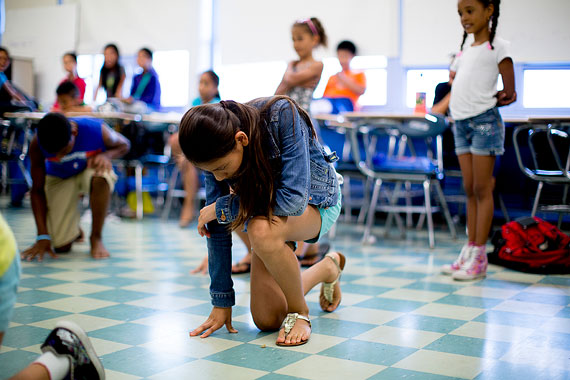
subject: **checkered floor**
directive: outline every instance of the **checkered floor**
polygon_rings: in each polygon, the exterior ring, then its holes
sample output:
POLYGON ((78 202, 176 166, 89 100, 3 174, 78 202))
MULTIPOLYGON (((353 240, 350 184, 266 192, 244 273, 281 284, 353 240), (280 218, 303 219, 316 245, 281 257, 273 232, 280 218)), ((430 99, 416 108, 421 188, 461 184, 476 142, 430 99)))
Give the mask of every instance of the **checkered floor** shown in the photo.
MULTIPOLYGON (((108 261, 94 261, 88 258, 88 244, 77 244, 72 253, 41 263, 24 263, 17 305, 0 354, 0 377, 7 377, 21 369, 38 355, 40 345, 57 320, 65 319, 77 322, 87 331, 106 369, 108 379, 258 379, 402 379, 570 379, 570 276, 546 276, 523 274, 491 266, 487 279, 473 283, 458 283, 438 273, 439 266, 454 259, 463 241, 450 241, 444 232, 437 233, 435 250, 429 250, 425 233, 410 233, 407 239, 381 238, 372 246, 360 245, 361 228, 341 224, 332 247, 345 253, 348 259, 342 280, 343 296, 341 307, 332 314, 320 312, 317 289, 308 295, 313 331, 309 344, 295 348, 275 347, 276 333, 260 333, 252 323, 249 311, 249 276, 234 276, 238 304, 233 309, 234 325, 240 332, 232 335, 221 329, 208 339, 190 338, 188 332, 202 322, 209 313, 208 277, 188 274, 200 261, 206 252, 205 241, 192 229, 180 230, 175 221, 166 223, 148 218, 141 222, 111 220, 106 224, 105 239, 113 257, 108 261)), ((34 222, 30 210, 3 209, 3 213, 16 234, 20 249, 29 246, 35 238, 34 222)), ((237 260, 245 252, 240 243, 236 243, 237 260)))

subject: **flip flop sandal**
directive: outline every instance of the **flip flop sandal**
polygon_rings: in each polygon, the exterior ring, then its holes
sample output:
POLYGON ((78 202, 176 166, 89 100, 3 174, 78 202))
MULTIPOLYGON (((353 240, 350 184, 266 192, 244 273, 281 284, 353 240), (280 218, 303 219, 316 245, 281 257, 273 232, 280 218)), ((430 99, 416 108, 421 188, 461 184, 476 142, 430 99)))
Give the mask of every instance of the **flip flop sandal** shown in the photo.
MULTIPOLYGON (((345 266, 346 260, 345 256, 339 252, 338 253, 340 259, 340 263, 330 254, 326 254, 328 255, 324 256, 329 258, 333 261, 337 268, 339 272, 337 278, 332 282, 330 283, 322 282, 321 293, 328 302, 332 304, 334 297, 334 286, 339 280, 341 276, 343 270, 345 266)), ((340 300, 337 306, 337 308, 340 304, 340 300)), ((329 311, 324 309, 323 309, 323 311, 329 311)))
POLYGON ((323 244, 319 244, 319 247, 317 253, 300 256, 297 257, 299 262, 301 262, 301 266, 304 267, 310 267, 318 262, 323 259, 326 254, 327 254, 331 247, 329 243, 321 243, 323 244), (303 261, 310 261, 308 260, 312 261, 309 263, 303 263, 303 261))
MULTIPOLYGON (((311 327, 311 322, 309 318, 304 316, 297 313, 289 313, 286 317, 282 323, 280 329, 283 328, 285 333, 285 337, 287 336, 294 326, 298 318, 306 321, 309 323, 309 327, 311 327)), ((281 346, 287 347, 292 346, 298 346, 306 344, 310 340, 308 339, 294 344, 276 343, 276 345, 281 346)))
POLYGON ((239 267, 237 268, 244 268, 242 269, 234 270, 233 267, 231 273, 234 274, 243 274, 250 273, 251 269, 251 263, 238 263, 240 262, 237 263, 234 265, 239 267))

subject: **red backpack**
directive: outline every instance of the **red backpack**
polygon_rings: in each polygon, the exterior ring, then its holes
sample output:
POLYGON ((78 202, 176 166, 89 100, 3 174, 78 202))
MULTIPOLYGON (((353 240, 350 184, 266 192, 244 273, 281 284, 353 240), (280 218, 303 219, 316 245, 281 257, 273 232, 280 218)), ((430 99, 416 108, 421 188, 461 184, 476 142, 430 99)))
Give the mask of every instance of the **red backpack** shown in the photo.
POLYGON ((557 228, 549 223, 538 218, 524 217, 503 225, 500 234, 496 234, 493 239, 495 250, 489 254, 489 262, 525 272, 542 273, 570 273, 570 237, 563 233, 557 228))

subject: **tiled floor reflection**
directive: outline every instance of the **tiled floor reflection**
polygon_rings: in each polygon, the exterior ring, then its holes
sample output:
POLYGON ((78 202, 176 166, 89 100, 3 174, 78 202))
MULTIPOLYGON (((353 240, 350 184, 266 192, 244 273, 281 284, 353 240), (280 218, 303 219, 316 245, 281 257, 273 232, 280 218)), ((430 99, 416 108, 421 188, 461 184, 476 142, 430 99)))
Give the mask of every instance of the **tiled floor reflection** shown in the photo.
MULTIPOLYGON (((313 334, 308 345, 292 348, 281 348, 274 345, 276 334, 260 333, 252 323, 249 311, 249 276, 234 276, 238 304, 233 309, 234 325, 240 332, 232 335, 221 329, 208 339, 190 338, 188 332, 205 320, 210 311, 207 276, 188 274, 206 254, 206 246, 193 227, 181 231, 175 221, 165 222, 148 218, 141 222, 110 220, 105 229, 106 243, 112 254, 111 260, 96 262, 89 258, 87 244, 78 244, 72 253, 40 263, 24 263, 18 303, 0 353, 0 378, 5 378, 23 368, 36 356, 47 333, 59 319, 73 320, 81 325, 92 339, 106 369, 108 379, 293 379, 451 379, 570 379, 570 276, 544 276, 524 274, 491 267, 487 279, 473 283, 459 283, 439 274, 439 265, 454 259, 463 241, 450 241, 445 231, 437 233, 435 250, 428 250, 426 234, 411 232, 407 239, 386 238, 377 230, 378 241, 371 247, 360 243, 361 227, 340 224, 332 246, 347 256, 347 267, 342 278, 343 303, 336 313, 322 313, 318 306, 318 289, 307 295, 313 320, 313 334)), ((30 209, 2 209, 3 213, 16 234, 20 249, 34 242, 35 229, 30 209)), ((244 254, 244 248, 236 241, 236 260, 244 254)))

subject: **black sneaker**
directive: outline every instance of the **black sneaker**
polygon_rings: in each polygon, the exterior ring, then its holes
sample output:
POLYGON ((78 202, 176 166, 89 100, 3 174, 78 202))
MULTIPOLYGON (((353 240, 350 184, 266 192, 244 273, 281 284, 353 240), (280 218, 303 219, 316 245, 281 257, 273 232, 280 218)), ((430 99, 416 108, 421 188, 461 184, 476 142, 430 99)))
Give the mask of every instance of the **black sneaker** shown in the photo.
POLYGON ((82 379, 83 380, 105 380, 105 374, 104 369, 92 346, 91 342, 82 328, 76 324, 70 321, 60 321, 50 333, 41 347, 42 352, 50 351, 57 355, 62 355, 70 358, 70 371, 66 377, 72 380, 82 379))

